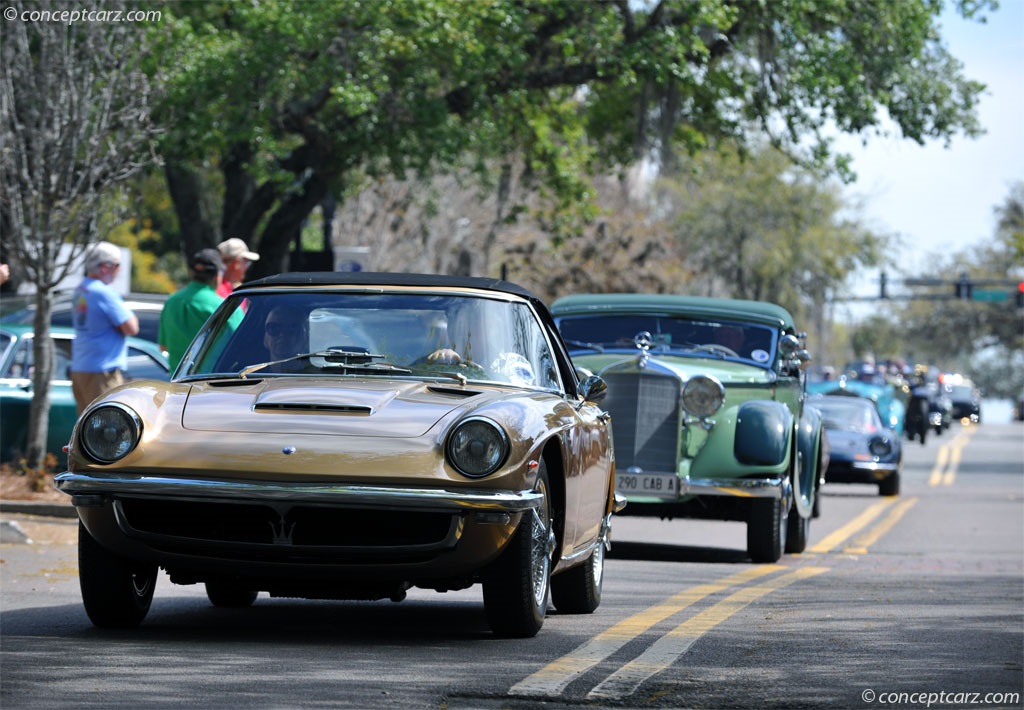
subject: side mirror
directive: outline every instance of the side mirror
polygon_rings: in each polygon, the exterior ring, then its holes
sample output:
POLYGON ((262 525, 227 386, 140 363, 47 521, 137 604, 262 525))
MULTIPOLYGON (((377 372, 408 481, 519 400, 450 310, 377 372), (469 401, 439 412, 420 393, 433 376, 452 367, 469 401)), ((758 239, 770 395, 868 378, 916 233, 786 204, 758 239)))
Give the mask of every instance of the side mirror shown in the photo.
POLYGON ((585 378, 580 384, 578 388, 578 393, 582 398, 586 402, 598 403, 604 399, 607 393, 607 384, 600 376, 592 375, 585 378))

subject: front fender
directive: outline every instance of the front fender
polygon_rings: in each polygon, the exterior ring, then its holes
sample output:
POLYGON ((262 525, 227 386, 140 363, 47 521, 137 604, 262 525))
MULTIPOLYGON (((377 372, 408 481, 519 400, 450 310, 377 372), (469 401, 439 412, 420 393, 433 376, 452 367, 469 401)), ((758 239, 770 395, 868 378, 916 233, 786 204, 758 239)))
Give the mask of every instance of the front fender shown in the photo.
POLYGON ((778 467, 786 461, 791 440, 792 416, 788 408, 779 402, 764 400, 744 402, 739 408, 736 419, 736 432, 733 446, 735 458, 742 464, 755 466, 778 467))
POLYGON ((820 411, 812 407, 805 407, 797 430, 797 448, 802 464, 796 468, 797 479, 794 483, 796 505, 801 517, 808 517, 813 509, 814 499, 818 492, 815 482, 822 472, 818 469, 822 457, 818 455, 822 446, 827 447, 827 442, 823 441, 824 433, 820 411))

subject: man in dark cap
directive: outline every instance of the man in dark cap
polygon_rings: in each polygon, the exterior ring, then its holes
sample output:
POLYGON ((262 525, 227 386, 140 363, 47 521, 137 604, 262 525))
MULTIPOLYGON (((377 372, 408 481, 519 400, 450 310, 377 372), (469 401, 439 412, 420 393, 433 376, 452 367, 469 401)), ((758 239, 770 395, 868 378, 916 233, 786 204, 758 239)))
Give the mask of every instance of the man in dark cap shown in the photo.
POLYGON ((161 313, 158 338, 161 348, 167 352, 169 364, 172 371, 176 368, 197 332, 224 299, 216 291, 221 283, 225 268, 218 249, 203 249, 192 255, 189 263, 192 279, 189 284, 168 298, 161 313))

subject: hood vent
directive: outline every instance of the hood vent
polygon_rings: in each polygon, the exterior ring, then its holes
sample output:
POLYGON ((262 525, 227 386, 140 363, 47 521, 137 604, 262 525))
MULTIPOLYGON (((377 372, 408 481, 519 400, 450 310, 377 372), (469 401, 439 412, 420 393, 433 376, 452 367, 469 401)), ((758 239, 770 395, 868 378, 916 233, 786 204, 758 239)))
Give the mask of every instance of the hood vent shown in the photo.
POLYGON ((427 386, 429 391, 436 394, 466 398, 475 396, 481 393, 480 391, 467 390, 459 388, 438 386, 427 386))
POLYGON ((352 414, 366 416, 372 415, 373 411, 372 407, 357 405, 341 405, 304 402, 300 403, 292 402, 279 402, 277 403, 259 403, 255 405, 255 411, 288 411, 318 413, 329 413, 352 414))

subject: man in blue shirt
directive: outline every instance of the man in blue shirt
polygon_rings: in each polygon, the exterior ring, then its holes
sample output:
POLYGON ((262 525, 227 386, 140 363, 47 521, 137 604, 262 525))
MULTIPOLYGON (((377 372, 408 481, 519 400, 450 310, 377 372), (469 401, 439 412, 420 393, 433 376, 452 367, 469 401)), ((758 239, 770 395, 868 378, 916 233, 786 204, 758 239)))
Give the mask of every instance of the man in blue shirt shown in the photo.
POLYGON ((71 376, 73 392, 79 414, 97 397, 124 382, 123 372, 127 365, 127 336, 136 336, 140 330, 137 317, 125 304, 122 297, 111 286, 121 264, 121 250, 111 243, 103 241, 98 243, 88 252, 85 263, 86 276, 73 293, 73 323, 76 336, 72 343, 71 376))

